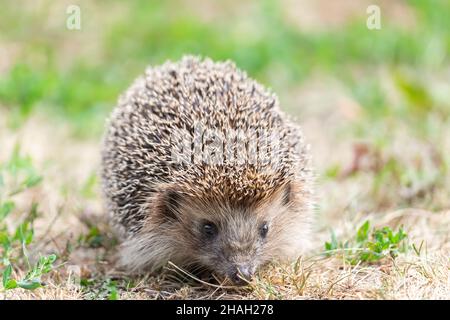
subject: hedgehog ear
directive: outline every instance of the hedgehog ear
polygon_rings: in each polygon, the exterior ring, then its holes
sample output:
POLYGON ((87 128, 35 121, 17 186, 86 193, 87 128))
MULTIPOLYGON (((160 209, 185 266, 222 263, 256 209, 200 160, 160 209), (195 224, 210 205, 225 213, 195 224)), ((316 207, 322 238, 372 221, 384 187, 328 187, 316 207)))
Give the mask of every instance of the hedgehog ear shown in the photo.
POLYGON ((284 205, 288 205, 290 203, 291 199, 292 192, 291 183, 287 183, 283 188, 282 203, 284 205))
POLYGON ((162 195, 161 208, 162 210, 160 211, 162 216, 166 219, 171 220, 178 220, 178 209, 180 205, 182 198, 181 194, 175 190, 171 189, 167 189, 169 190, 164 191, 162 195))

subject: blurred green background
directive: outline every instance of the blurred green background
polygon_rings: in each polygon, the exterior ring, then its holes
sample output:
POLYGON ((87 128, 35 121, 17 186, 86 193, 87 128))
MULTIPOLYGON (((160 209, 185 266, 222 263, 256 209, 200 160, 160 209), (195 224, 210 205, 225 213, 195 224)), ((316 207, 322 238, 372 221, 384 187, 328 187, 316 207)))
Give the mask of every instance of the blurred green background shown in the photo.
POLYGON ((436 73, 448 80, 450 37, 450 1, 443 0, 421 1, 362 1, 357 5, 352 1, 222 1, 22 1, 1 1, 0 20, 0 110, 9 110, 8 116, 11 126, 17 126, 35 110, 43 110, 62 119, 74 127, 74 133, 82 137, 101 134, 103 119, 115 104, 118 96, 147 65, 161 63, 168 59, 177 59, 187 53, 203 55, 216 59, 232 59, 241 68, 279 94, 286 110, 295 110, 295 101, 286 98, 313 75, 323 75, 336 80, 361 107, 363 114, 373 119, 397 116, 404 120, 422 123, 424 113, 434 111, 447 118, 450 110, 447 88, 433 87, 426 78, 436 73), (369 4, 377 4, 381 7, 382 29, 370 31, 366 26, 367 14, 365 10, 369 4), (403 98, 400 106, 394 106, 384 90, 379 70, 388 75, 403 98), (71 3, 81 7, 81 30, 67 30, 66 25, 66 9, 71 3))

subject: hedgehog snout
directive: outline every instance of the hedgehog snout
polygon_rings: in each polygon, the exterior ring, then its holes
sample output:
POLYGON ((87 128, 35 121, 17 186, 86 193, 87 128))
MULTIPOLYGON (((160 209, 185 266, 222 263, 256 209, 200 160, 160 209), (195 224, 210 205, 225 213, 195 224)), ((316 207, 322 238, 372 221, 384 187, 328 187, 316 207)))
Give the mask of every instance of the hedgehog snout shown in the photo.
POLYGON ((253 266, 249 265, 239 265, 232 267, 228 273, 227 277, 236 285, 244 285, 248 283, 251 279, 254 273, 255 269, 253 266))

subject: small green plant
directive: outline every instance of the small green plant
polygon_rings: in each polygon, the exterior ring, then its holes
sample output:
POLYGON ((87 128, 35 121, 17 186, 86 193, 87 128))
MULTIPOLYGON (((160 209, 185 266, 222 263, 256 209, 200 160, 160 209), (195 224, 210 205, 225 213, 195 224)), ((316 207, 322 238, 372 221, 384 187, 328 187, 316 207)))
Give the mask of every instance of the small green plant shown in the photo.
POLYGON ((108 300, 117 300, 119 299, 119 295, 117 287, 117 282, 115 281, 110 280, 107 285, 107 287, 109 291, 108 300))
POLYGON ((53 264, 57 259, 56 255, 52 254, 48 256, 42 256, 31 269, 30 269, 22 280, 16 280, 11 278, 12 268, 11 264, 7 265, 7 266, 3 273, 3 281, 2 281, 4 289, 12 289, 20 287, 24 289, 33 290, 42 286, 43 284, 41 277, 46 274, 53 270, 53 264))
POLYGON ((42 276, 53 269, 53 264, 57 258, 54 254, 42 256, 33 264, 30 263, 28 248, 32 243, 34 238, 34 229, 33 225, 35 220, 39 215, 37 203, 32 202, 28 213, 18 224, 14 229, 11 229, 7 223, 7 217, 13 214, 16 208, 16 204, 13 200, 14 196, 27 190, 37 185, 41 182, 42 178, 33 167, 31 158, 22 156, 17 145, 10 159, 5 163, 0 163, 0 269, 2 272, 2 285, 5 290, 20 288, 32 290, 43 286, 42 276), (26 274, 20 280, 13 277, 14 270, 26 270, 26 274))
POLYGON ((81 246, 85 246, 91 248, 97 248, 102 246, 105 242, 105 237, 102 233, 97 226, 91 226, 87 234, 83 235, 83 234, 80 235, 78 239, 78 244, 81 246))
POLYGON ((94 300, 100 299, 105 300, 116 300, 120 299, 119 288, 127 288, 124 285, 126 281, 122 279, 123 280, 113 280, 109 278, 91 279, 85 279, 81 279, 81 283, 85 296, 84 294, 85 299, 94 300))
POLYGON ((401 226, 397 232, 395 232, 388 227, 384 227, 380 229, 370 228, 370 222, 366 221, 357 231, 356 235, 350 240, 343 242, 338 241, 333 231, 331 234, 331 241, 325 243, 325 249, 327 255, 342 253, 345 259, 352 264, 356 264, 360 262, 375 263, 387 257, 396 258, 398 254, 406 251, 408 247, 406 241, 407 235, 401 226))

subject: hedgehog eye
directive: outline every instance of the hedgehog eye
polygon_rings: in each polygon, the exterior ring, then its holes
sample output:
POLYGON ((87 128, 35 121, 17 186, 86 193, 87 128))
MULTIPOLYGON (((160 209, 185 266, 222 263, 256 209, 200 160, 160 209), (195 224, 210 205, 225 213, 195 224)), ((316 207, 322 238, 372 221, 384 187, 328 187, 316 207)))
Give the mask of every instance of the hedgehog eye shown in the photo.
POLYGON ((215 224, 209 221, 205 221, 202 223, 201 230, 203 235, 208 238, 212 238, 215 237, 218 231, 218 230, 215 224))
POLYGON ((260 236, 263 238, 265 238, 267 235, 269 228, 269 227, 267 223, 268 222, 263 222, 260 226, 259 233, 260 231, 260 236))

